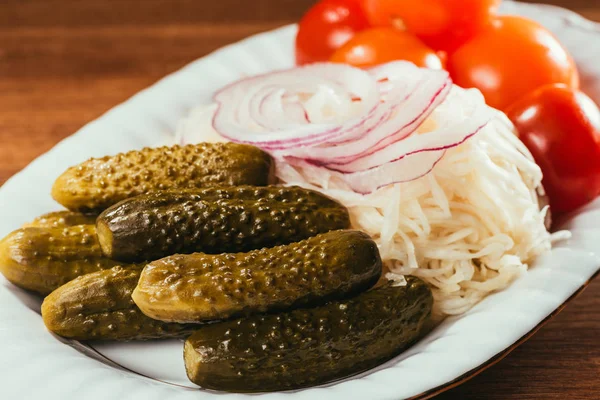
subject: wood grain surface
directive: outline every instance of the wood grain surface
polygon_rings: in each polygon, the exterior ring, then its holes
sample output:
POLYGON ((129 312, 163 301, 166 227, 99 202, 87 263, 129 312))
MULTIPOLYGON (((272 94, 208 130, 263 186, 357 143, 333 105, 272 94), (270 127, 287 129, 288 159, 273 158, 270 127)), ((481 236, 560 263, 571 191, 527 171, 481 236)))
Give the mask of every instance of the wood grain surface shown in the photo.
MULTIPOLYGON (((85 124, 165 75, 219 47, 250 35, 296 21, 313 0, 0 0, 0 184, 41 154, 85 124)), ((498 364, 467 383, 442 395, 437 399, 600 399, 600 281, 597 280, 562 313, 527 342, 498 364)), ((549 0, 547 2, 571 9, 600 22, 600 0, 549 0)))

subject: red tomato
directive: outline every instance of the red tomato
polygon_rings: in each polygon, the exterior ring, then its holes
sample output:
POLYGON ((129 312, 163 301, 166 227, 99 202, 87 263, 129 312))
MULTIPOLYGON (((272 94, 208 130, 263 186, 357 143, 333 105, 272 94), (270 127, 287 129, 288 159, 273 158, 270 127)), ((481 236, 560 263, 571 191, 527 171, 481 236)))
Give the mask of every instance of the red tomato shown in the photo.
POLYGON ((360 67, 368 67, 396 60, 405 60, 410 61, 418 66, 436 69, 440 69, 443 67, 442 62, 436 53, 421 42, 418 38, 411 34, 392 28, 373 28, 358 33, 350 40, 333 54, 329 61, 349 64, 360 67))
POLYGON ((410 32, 416 35, 426 44, 436 50, 441 50, 451 52, 464 43, 478 32, 488 26, 499 4, 500 0, 397 0, 363 0, 363 7, 370 23, 376 26, 401 26, 410 32))
POLYGON ((482 91, 489 105, 502 110, 526 94, 545 84, 563 83, 574 89, 579 87, 579 76, 574 62, 568 53, 551 33, 535 22, 521 17, 511 16, 498 17, 494 26, 481 33, 449 56, 448 68, 456 85, 468 88, 475 87, 482 91))
POLYGON ((530 93, 508 109, 507 114, 516 126, 522 140, 531 152, 544 174, 543 183, 550 200, 551 209, 555 212, 568 212, 592 200, 600 194, 600 111, 591 99, 581 92, 572 90, 564 85, 545 85, 530 93))
POLYGON ((299 29, 296 40, 296 61, 298 65, 314 62, 325 61, 329 59, 333 52, 353 37, 355 33, 368 27, 368 22, 357 0, 323 0, 315 5, 304 15, 299 24, 299 29))

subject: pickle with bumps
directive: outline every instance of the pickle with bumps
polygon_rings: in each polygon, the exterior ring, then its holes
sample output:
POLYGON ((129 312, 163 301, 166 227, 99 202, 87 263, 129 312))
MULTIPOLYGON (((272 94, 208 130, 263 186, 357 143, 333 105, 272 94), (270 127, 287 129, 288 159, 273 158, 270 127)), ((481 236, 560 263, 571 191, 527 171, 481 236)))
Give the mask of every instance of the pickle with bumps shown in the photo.
POLYGON ((34 227, 20 229, 11 233, 0 242, 0 272, 11 282, 19 287, 45 295, 62 285, 82 275, 114 267, 123 263, 109 259, 103 255, 96 236, 96 229, 94 225, 78 225, 67 227, 54 227, 50 228, 34 227))
POLYGON ((230 143, 201 143, 195 145, 149 148, 96 159, 91 159, 69 169, 56 180, 52 189, 52 194, 55 200, 72 211, 100 211, 122 200, 154 190, 161 190, 175 188, 197 188, 217 186, 246 185, 264 186, 274 181, 274 162, 268 154, 253 146, 230 143))
POLYGON ((119 267, 82 276, 64 285, 47 296, 42 305, 42 318, 48 330, 62 337, 79 340, 144 340, 186 336, 197 326, 164 323, 145 316, 136 306, 130 296, 138 281, 143 266, 131 266, 129 267, 119 267))
POLYGON ((51 212, 43 215, 35 219, 31 222, 23 225, 23 228, 35 227, 36 228, 62 228, 80 225, 95 225, 97 214, 88 214, 70 211, 58 211, 56 212, 51 212))
POLYGON ((242 252, 296 242, 312 236, 332 230, 349 228, 350 222, 347 209, 337 202, 319 193, 298 187, 262 187, 240 186, 181 191, 177 190, 155 192, 125 200, 104 211, 97 219, 98 236, 103 251, 110 258, 126 261, 154 260, 174 254, 199 252, 210 253, 242 252))
POLYGON ((203 388, 236 392, 262 392, 295 389, 325 383, 367 370, 394 357, 418 339, 431 313, 433 298, 430 288, 418 278, 407 276, 407 286, 396 287, 390 282, 348 300, 331 302, 312 309, 299 309, 278 314, 260 315, 204 326, 187 339, 184 346, 184 361, 189 379, 203 388))
POLYGON ((318 304, 331 299, 348 297, 372 287, 381 276, 382 264, 377 246, 367 234, 357 231, 346 230, 325 233, 297 243, 245 253, 210 255, 199 253, 188 255, 176 255, 152 262, 145 267, 132 297, 140 309, 151 318, 170 322, 191 323, 225 319, 235 316, 275 311, 318 304))

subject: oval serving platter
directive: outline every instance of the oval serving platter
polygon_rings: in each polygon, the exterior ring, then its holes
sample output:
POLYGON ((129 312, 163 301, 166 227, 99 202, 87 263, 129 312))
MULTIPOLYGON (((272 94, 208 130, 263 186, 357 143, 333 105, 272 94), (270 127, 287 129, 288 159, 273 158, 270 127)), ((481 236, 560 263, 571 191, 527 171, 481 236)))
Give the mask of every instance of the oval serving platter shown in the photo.
MULTIPOLYGON (((249 396, 214 392, 197 388, 186 379, 180 341, 84 344, 55 337, 46 331, 39 314, 41 299, 12 286, 0 277, 0 349, 2 353, 0 399, 44 398, 49 399, 158 399, 183 400, 264 398, 311 399, 319 398, 336 399, 367 398, 371 399, 428 398, 465 381, 496 362, 529 337, 587 285, 600 269, 600 199, 565 220, 563 227, 573 232, 573 238, 557 245, 553 251, 538 260, 529 271, 506 290, 491 295, 464 315, 447 319, 412 348, 390 361, 368 372, 326 385, 302 390, 249 396)), ((215 90, 241 77, 292 66, 295 26, 291 26, 252 37, 222 49, 193 63, 153 85, 89 124, 32 163, 0 188, 0 237, 40 214, 58 209, 49 194, 54 179, 69 166, 89 158, 143 147, 172 143, 177 124, 195 106, 209 103, 215 90)), ((583 89, 600 104, 600 48, 588 46, 600 38, 600 26, 558 7, 524 4, 505 1, 502 12, 523 15, 537 20, 554 32, 569 49, 580 67, 583 89)))

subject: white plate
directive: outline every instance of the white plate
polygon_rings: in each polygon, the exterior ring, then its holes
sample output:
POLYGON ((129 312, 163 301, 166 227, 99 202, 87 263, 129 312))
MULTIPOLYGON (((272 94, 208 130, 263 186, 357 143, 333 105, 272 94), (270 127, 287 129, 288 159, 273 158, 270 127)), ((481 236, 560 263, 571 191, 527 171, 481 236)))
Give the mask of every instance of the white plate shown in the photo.
MULTIPOLYGON (((407 352, 374 370, 346 380, 316 388, 299 391, 251 396, 269 399, 398 399, 433 393, 485 366, 498 355, 503 354, 562 305, 598 271, 600 262, 600 200, 585 208, 565 225, 574 232, 573 238, 539 260, 530 271, 507 290, 490 296, 465 315, 447 320, 407 352)), ((0 399, 139 399, 242 399, 248 396, 205 391, 194 387, 185 376, 182 357, 182 342, 176 341, 121 344, 96 344, 89 346, 55 337, 46 331, 39 314, 40 300, 12 286, 0 277, 0 399)), ((49 195, 53 180, 67 167, 91 157, 170 142, 177 123, 193 106, 210 102, 212 93, 227 83, 244 76, 291 66, 293 61, 293 41, 295 27, 291 26, 250 38, 201 59, 162 80, 83 128, 34 162, 7 182, 0 190, 0 237, 5 235, 36 216, 59 208, 49 195)), ((592 45, 600 39, 598 26, 564 10, 553 7, 504 2, 504 12, 524 15, 537 20, 555 32, 576 58, 582 74, 584 90, 600 103, 600 47, 592 45)))

